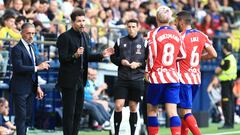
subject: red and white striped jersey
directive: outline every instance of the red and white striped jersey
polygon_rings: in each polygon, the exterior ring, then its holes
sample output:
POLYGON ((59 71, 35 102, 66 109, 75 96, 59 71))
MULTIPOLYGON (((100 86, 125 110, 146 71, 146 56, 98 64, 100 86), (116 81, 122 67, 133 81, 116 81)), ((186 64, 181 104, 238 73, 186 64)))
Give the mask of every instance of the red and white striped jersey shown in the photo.
POLYGON ((183 42, 182 42, 180 34, 175 30, 169 26, 163 26, 148 32, 148 37, 149 53, 146 67, 146 71, 149 75, 148 81, 151 83, 159 84, 164 83, 178 83, 179 81, 178 73, 177 69, 176 62, 178 56, 185 57, 185 54, 183 46, 183 42))
POLYGON ((180 76, 180 81, 184 84, 200 84, 201 82, 200 63, 201 58, 204 47, 208 47, 208 46, 212 45, 212 43, 205 34, 204 35, 201 31, 194 29, 190 29, 183 32, 182 31, 181 36, 185 45, 185 51, 187 56, 186 59, 179 61, 179 65, 178 65, 180 72, 181 78, 180 76))

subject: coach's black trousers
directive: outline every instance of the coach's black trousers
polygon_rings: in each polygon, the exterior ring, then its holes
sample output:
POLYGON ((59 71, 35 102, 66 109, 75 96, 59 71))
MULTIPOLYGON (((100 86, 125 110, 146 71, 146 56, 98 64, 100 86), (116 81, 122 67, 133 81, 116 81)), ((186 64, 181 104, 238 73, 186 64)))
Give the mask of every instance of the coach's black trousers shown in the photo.
POLYGON ((61 90, 62 94, 63 113, 63 131, 64 135, 78 135, 78 131, 80 122, 81 114, 83 106, 84 96, 84 90, 81 88, 77 88, 75 89, 63 89, 61 90))

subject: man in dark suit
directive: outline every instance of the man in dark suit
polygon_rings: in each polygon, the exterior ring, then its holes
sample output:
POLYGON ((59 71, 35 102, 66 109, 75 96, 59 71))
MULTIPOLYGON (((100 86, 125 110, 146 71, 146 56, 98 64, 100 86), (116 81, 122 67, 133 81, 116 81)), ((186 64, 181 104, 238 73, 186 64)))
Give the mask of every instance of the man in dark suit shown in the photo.
POLYGON ((88 66, 88 62, 95 61, 101 61, 103 57, 107 57, 114 53, 113 48, 108 48, 103 51, 102 54, 89 54, 88 50, 90 39, 88 33, 84 32, 85 26, 85 14, 81 9, 77 9, 72 12, 71 16, 72 24, 72 28, 58 37, 57 44, 59 55, 60 67, 58 77, 58 85, 62 93, 63 113, 63 129, 64 135, 77 135, 78 131, 82 108, 84 99, 83 88, 86 85, 88 66))
POLYGON ((21 31, 22 38, 16 46, 12 48, 11 54, 11 58, 13 67, 13 75, 11 79, 11 85, 10 83, 11 90, 13 97, 13 101, 15 105, 15 121, 17 129, 17 135, 26 135, 26 118, 31 115, 31 110, 34 94, 36 94, 36 98, 41 99, 45 96, 38 84, 37 73, 40 70, 48 69, 50 65, 45 62, 40 63, 42 64, 37 65, 37 60, 34 53, 32 45, 33 39, 35 32, 35 27, 34 25, 29 23, 25 23, 22 27, 22 33, 21 31))

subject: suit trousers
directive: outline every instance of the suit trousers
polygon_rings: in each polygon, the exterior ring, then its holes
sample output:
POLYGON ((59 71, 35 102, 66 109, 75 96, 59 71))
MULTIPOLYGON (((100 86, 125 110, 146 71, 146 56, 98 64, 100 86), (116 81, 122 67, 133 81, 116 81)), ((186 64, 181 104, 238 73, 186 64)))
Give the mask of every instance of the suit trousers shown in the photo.
POLYGON ((16 130, 17 135, 26 135, 27 125, 27 118, 32 115, 33 100, 34 94, 32 93, 28 93, 30 94, 13 94, 13 101, 15 105, 15 121, 17 130, 16 130))
POLYGON ((222 108, 225 121, 224 126, 227 126, 234 127, 234 113, 235 107, 233 91, 232 92, 233 88, 233 81, 221 81, 221 85, 222 89, 221 93, 222 99, 222 108))
POLYGON ((64 135, 78 135, 78 130, 79 128, 81 115, 83 107, 84 97, 84 92, 83 88, 67 89, 62 88, 61 92, 62 92, 63 113, 63 131, 64 135))

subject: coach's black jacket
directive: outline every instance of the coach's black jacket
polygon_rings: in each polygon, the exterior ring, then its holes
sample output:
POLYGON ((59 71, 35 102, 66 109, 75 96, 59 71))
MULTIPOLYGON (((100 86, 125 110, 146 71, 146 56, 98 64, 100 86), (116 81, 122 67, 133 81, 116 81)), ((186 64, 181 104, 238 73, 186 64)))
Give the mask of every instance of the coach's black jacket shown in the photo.
POLYGON ((146 61, 148 54, 148 48, 146 42, 140 33, 134 38, 129 37, 131 36, 126 36, 118 39, 114 46, 115 52, 110 58, 113 63, 118 66, 118 78, 122 80, 142 80, 144 76, 144 72, 146 63, 146 61), (142 65, 136 69, 132 69, 129 67, 124 66, 121 64, 121 60, 124 59, 125 59, 129 61, 130 63, 134 61, 135 62, 140 62, 142 65))
POLYGON ((89 51, 90 42, 89 44, 90 39, 87 33, 83 32, 84 33, 79 33, 72 28, 66 32, 62 34, 58 37, 57 45, 59 54, 60 67, 58 77, 58 85, 61 89, 62 88, 74 89, 78 84, 82 82, 84 87, 86 84, 88 68, 88 62, 99 61, 101 61, 103 57, 101 54, 89 54, 90 49, 89 51), (83 67, 81 67, 81 62, 82 64, 81 58, 77 58, 77 59, 73 57, 74 53, 76 52, 79 47, 84 47, 83 62, 83 67), (82 71, 81 73, 81 68, 83 68, 82 71))

